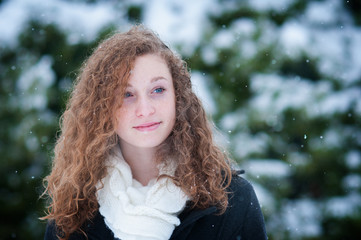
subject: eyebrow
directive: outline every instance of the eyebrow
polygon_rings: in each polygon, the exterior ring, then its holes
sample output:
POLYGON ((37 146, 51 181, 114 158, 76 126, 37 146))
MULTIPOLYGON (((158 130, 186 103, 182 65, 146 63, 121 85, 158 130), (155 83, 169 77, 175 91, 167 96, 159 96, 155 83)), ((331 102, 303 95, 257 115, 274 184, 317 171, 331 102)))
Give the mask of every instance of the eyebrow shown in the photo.
MULTIPOLYGON (((152 83, 162 80, 168 81, 168 79, 162 76, 155 76, 157 77, 153 77, 150 82, 152 83)), ((129 83, 126 85, 129 87, 134 87, 129 83)))
POLYGON ((161 80, 166 80, 167 82, 167 79, 166 78, 161 76, 156 76, 158 77, 155 77, 151 79, 151 83, 161 80))

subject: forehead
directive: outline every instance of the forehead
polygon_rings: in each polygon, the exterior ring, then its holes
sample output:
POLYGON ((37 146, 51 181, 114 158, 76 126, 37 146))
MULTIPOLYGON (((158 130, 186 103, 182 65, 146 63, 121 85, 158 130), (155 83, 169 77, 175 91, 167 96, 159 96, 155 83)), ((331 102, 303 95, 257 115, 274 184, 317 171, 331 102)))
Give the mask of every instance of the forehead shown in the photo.
POLYGON ((140 56, 135 59, 134 63, 129 75, 129 79, 128 83, 132 83, 134 81, 141 80, 145 80, 153 82, 158 81, 162 79, 168 80, 172 80, 172 78, 169 67, 165 60, 161 56, 154 54, 149 54, 140 56))

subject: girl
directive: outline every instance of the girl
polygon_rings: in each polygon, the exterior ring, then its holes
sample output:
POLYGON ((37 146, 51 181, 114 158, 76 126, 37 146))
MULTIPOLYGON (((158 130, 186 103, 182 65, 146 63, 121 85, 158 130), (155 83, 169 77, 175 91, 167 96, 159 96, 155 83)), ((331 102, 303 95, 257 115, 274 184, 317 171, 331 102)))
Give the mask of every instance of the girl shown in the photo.
POLYGON ((135 26, 129 32, 116 34, 101 43, 90 57, 83 65, 65 112, 62 117, 61 133, 56 145, 52 171, 46 178, 46 193, 50 198, 47 215, 42 219, 48 219, 45 239, 185 239, 266 239, 264 221, 258 201, 251 185, 232 170, 228 158, 213 142, 211 128, 201 103, 193 92, 189 74, 185 62, 173 52, 152 32, 141 26, 135 26))

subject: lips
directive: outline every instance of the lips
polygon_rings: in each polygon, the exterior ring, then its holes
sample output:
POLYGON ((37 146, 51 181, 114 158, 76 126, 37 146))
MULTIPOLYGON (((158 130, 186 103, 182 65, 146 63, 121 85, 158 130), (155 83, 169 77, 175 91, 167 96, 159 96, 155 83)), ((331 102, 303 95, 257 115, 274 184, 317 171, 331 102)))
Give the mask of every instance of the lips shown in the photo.
POLYGON ((151 122, 143 124, 133 127, 133 128, 139 131, 144 132, 151 131, 155 130, 160 126, 161 122, 151 122))

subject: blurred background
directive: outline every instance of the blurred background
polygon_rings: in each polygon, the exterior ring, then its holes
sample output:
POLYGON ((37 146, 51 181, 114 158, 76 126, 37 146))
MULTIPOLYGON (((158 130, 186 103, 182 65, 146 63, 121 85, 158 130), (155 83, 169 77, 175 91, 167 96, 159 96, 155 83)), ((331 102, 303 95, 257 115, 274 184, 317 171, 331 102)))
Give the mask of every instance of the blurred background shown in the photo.
POLYGON ((198 0, 149 0, 118 1, 112 0, 0 0, 0 214, 0 239, 42 239, 46 223, 37 219, 44 215, 44 201, 38 197, 43 190, 42 179, 49 173, 55 139, 59 131, 59 119, 80 65, 90 54, 98 42, 114 30, 127 31, 132 24, 141 22, 152 29, 187 61, 191 70, 194 89, 202 100, 209 116, 219 130, 217 141, 228 149, 245 173, 244 177, 253 183, 265 216, 269 239, 335 240, 361 239, 361 2, 357 0, 198 0))

